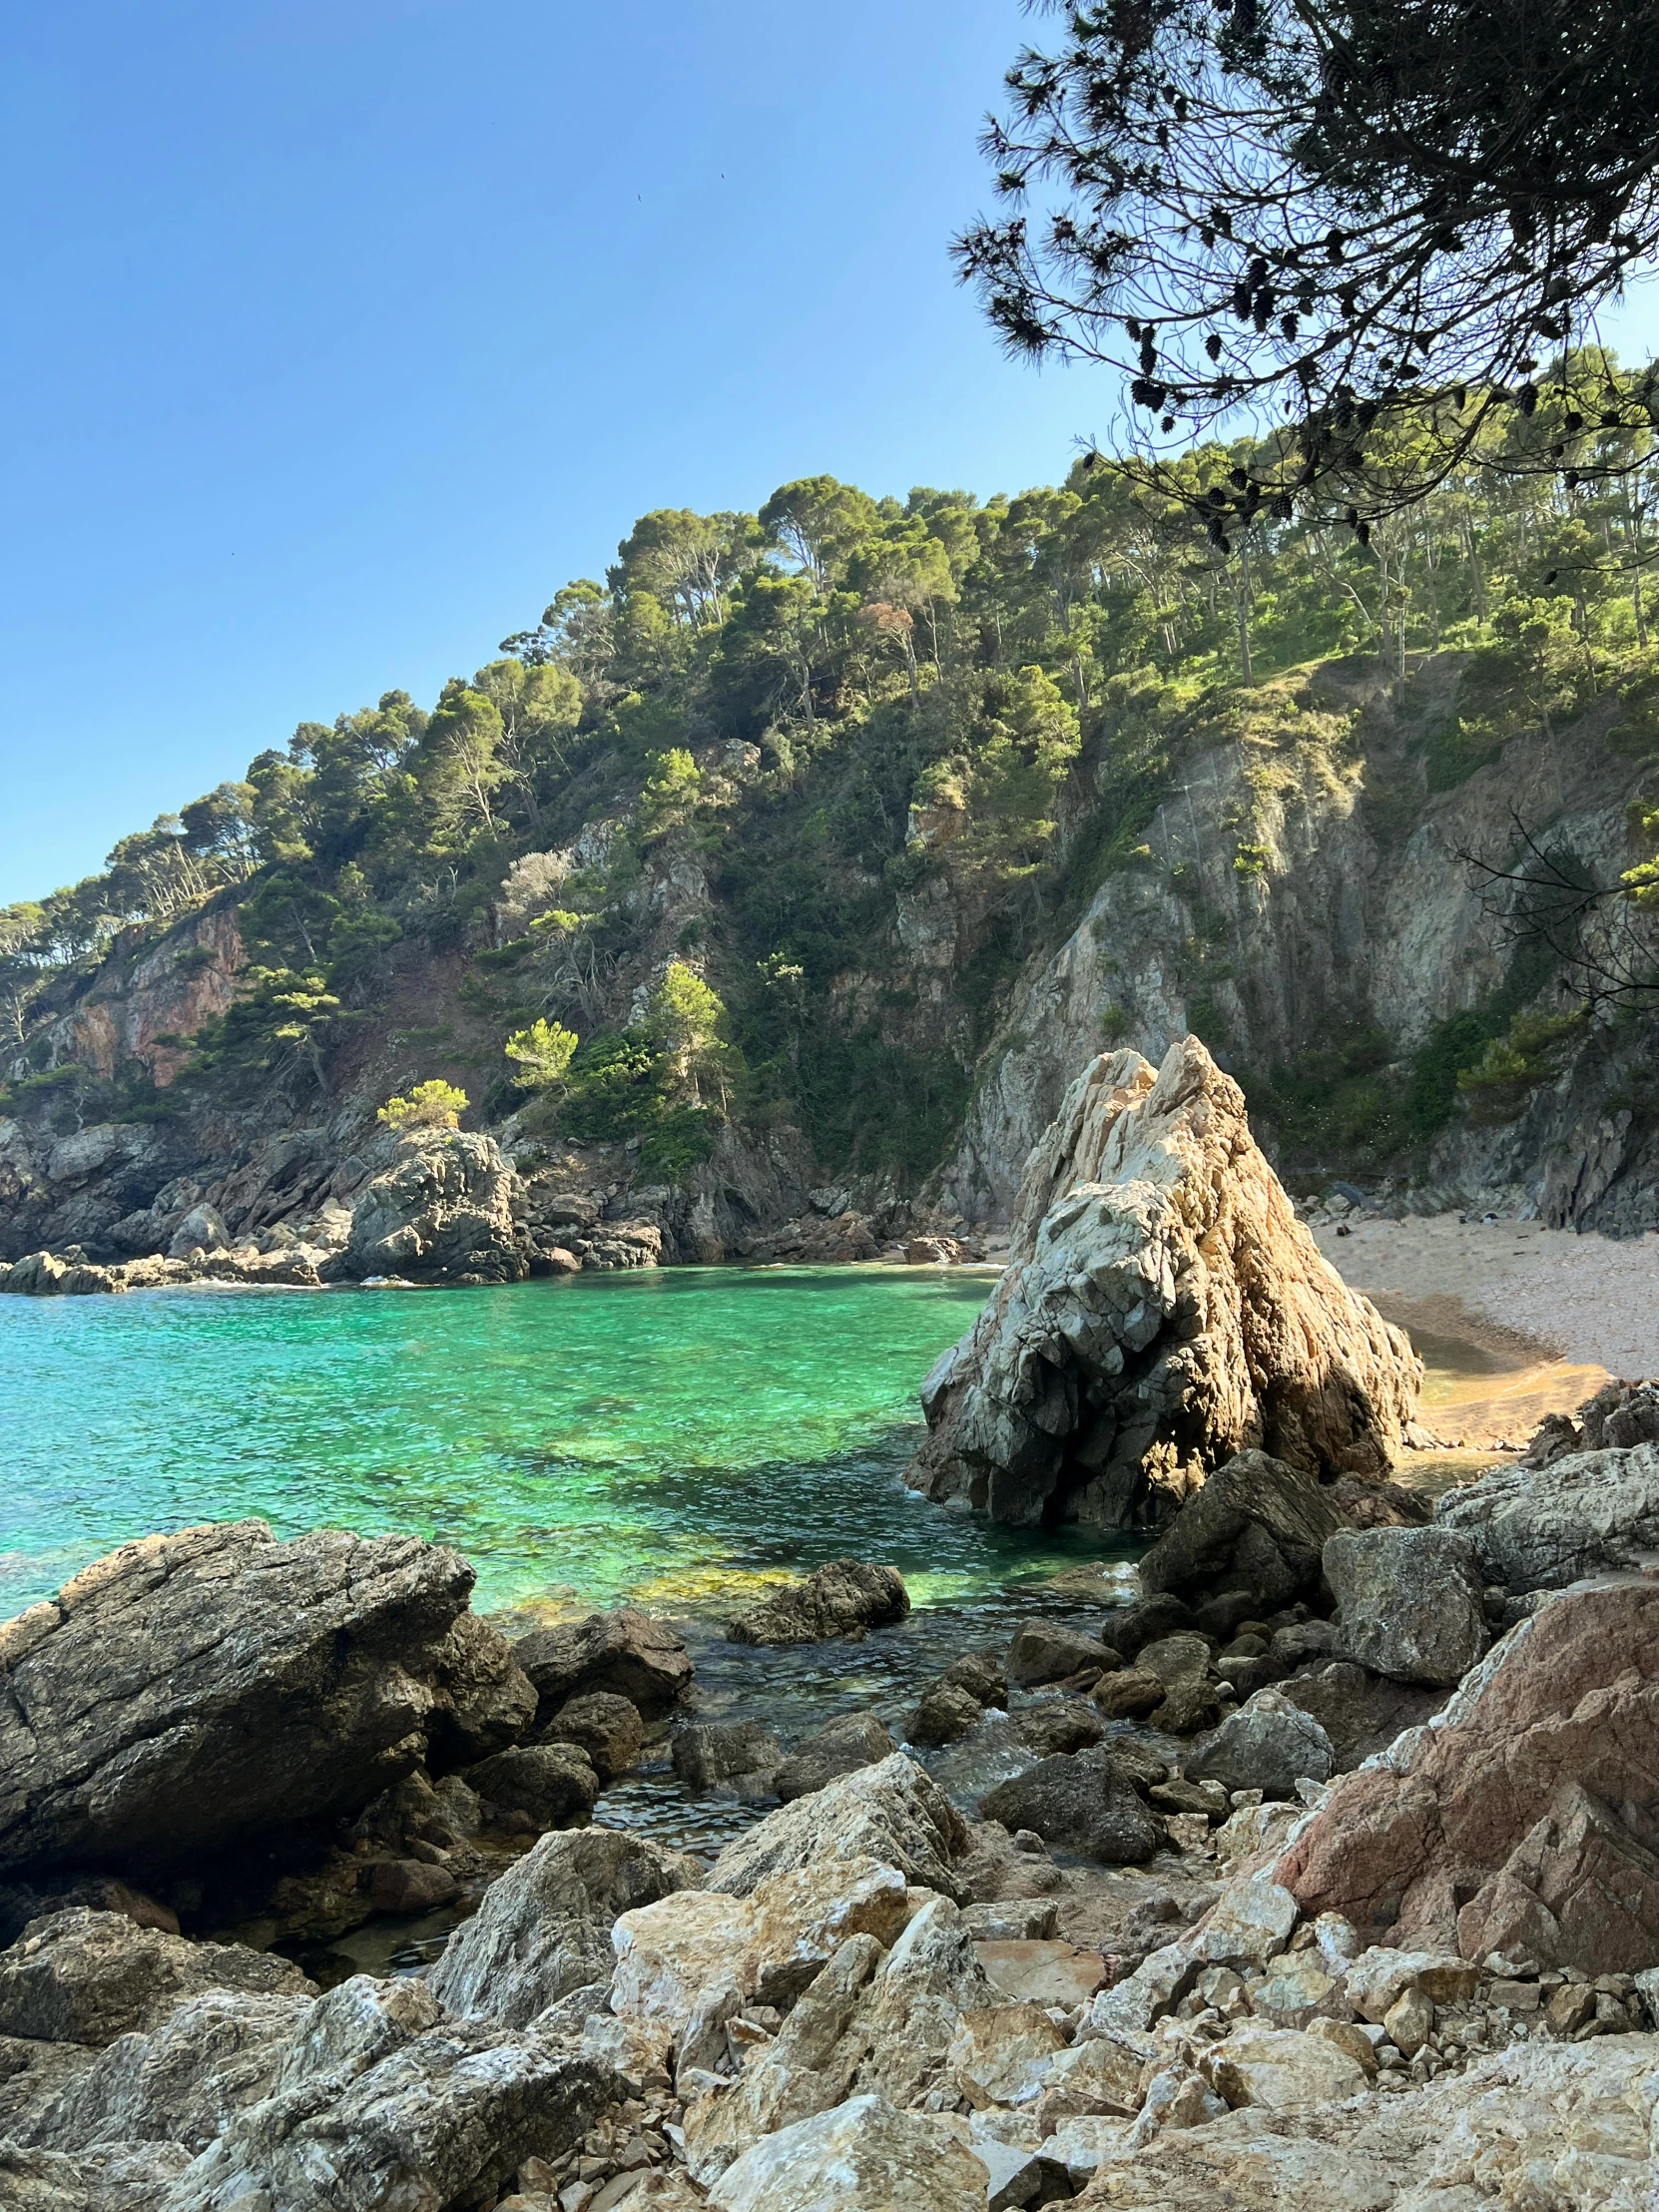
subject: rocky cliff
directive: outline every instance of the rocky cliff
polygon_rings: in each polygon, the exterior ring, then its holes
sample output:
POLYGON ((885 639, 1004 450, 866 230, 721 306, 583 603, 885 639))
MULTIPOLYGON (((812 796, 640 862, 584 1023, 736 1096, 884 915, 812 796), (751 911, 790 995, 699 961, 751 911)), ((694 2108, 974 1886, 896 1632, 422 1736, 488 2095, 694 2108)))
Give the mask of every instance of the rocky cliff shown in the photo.
POLYGON ((432 1074, 467 1086, 478 1101, 466 1118, 496 1137, 548 1233, 525 1252, 574 1251, 581 1263, 898 1256, 916 1234, 1005 1230, 1027 1160, 1070 1083, 1106 1042, 1158 1059, 1191 1029, 1240 1083, 1268 1154, 1297 1189, 1344 1176, 1405 1207, 1481 1206, 1627 1234, 1654 1218, 1659 1152, 1646 1014, 1612 1003, 1582 1011, 1583 961, 1596 953, 1606 900, 1564 930, 1472 864, 1526 861, 1528 836, 1566 881, 1605 888, 1642 855, 1631 808, 1645 773, 1612 693, 1566 729, 1518 736, 1448 788, 1438 749, 1461 711, 1467 656, 1424 657, 1403 688, 1353 658, 1301 669, 1183 707, 1132 800, 1118 771, 1126 724, 1084 749, 1061 800, 1053 863, 1018 911, 965 862, 966 816, 918 807, 902 864, 843 872, 841 935, 815 940, 830 981, 809 1031, 800 968, 746 961, 758 869, 772 894, 785 838, 811 830, 753 746, 709 748, 696 774, 723 859, 709 864, 711 830, 688 826, 630 846, 626 800, 596 772, 571 799, 565 839, 512 859, 459 944, 406 931, 365 970, 318 1048, 259 1081, 204 1072, 200 1045, 271 986, 244 946, 261 883, 223 889, 179 920, 125 930, 102 957, 71 963, 36 993, 0 1105, 0 1257, 48 1249, 107 1265, 199 1243, 345 1251, 351 1207, 391 1159, 373 1115, 390 1090, 432 1074), (748 1004, 749 1070, 681 1151, 612 1110, 607 1068, 588 1080, 605 1111, 537 1120, 500 1072, 502 1031, 546 1007, 643 1056, 653 990, 686 957, 748 1004), (535 909, 610 868, 605 945, 567 934, 581 916, 535 909))

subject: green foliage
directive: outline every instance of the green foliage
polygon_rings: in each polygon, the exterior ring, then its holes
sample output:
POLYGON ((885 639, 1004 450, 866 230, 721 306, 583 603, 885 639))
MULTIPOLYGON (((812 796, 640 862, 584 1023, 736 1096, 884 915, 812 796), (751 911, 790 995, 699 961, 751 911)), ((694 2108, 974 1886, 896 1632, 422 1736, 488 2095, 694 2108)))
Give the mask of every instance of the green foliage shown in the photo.
POLYGON ((1488 1123, 1501 1123, 1517 1119, 1535 1091, 1558 1078, 1566 1046, 1583 1030, 1584 1016, 1580 1013, 1551 1016, 1535 1010, 1515 1014, 1505 1034, 1488 1042, 1478 1062, 1457 1074, 1457 1089, 1468 1101, 1473 1119, 1488 1123))
POLYGON ((518 1064, 519 1070, 512 1079, 515 1088, 544 1093, 561 1085, 580 1042, 575 1032, 539 1017, 527 1028, 516 1032, 507 1039, 504 1048, 506 1057, 518 1064))
POLYGON ((568 1098, 560 1118, 561 1129, 579 1141, 614 1144, 645 1133, 667 1110, 660 1058, 651 1038, 640 1029, 591 1035, 579 1048, 568 1069, 568 1098))
POLYGON ((672 1185, 680 1183, 691 1170, 711 1155, 716 1141, 714 1119, 708 1111, 693 1105, 668 1108, 644 1136, 639 1153, 640 1168, 651 1178, 672 1185))
POLYGON ((642 837, 649 843, 689 821, 697 802, 702 780, 691 752, 676 746, 648 757, 648 774, 640 796, 638 816, 642 837))
POLYGON ((413 1087, 406 1096, 392 1096, 378 1111, 376 1120, 393 1129, 428 1128, 457 1128, 460 1114, 466 1110, 469 1101, 465 1091, 440 1079, 429 1079, 413 1087))

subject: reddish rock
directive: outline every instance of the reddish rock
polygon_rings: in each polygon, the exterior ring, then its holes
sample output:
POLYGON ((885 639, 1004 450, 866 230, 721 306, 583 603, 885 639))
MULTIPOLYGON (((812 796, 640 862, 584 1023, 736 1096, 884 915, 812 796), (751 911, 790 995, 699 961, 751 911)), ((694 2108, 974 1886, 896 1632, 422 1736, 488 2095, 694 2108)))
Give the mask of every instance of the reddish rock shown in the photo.
POLYGON ((1659 1586, 1633 1581, 1567 1593, 1522 1624, 1463 1684, 1438 1726, 1402 1737, 1386 1767, 1352 1774, 1339 1784, 1275 1871, 1308 1915, 1337 1910, 1374 1938, 1397 1945, 1459 1948, 1468 1957, 1501 1947, 1594 1971, 1634 1971, 1659 1961, 1659 1586))

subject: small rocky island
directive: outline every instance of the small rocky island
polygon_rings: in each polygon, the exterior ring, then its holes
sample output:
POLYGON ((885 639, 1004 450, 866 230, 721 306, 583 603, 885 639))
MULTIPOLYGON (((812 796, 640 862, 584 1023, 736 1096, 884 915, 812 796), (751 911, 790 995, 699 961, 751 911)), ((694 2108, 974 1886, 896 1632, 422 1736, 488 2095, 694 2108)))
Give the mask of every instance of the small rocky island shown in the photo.
MULTIPOLYGON (((1413 1414, 1418 1371, 1407 1343, 1326 1270, 1249 1135, 1234 1088, 1190 1039, 1158 1069, 1112 1054, 1087 1071, 1031 1164, 1010 1268, 980 1323, 931 1380, 917 1481, 936 1497, 1020 1523, 1062 1513, 1152 1537, 1132 1581, 1063 1577, 995 1646, 969 1641, 898 1710, 843 1709, 804 1731, 700 1711, 697 1664, 676 1626, 628 1607, 507 1635, 471 1610, 472 1571, 456 1553, 403 1536, 276 1538, 262 1522, 200 1527, 123 1546, 0 1632, 0 2206, 50 2212, 918 2212, 1049 2205, 1289 2212, 1635 2212, 1652 2204, 1659 2112, 1659 1387, 1616 1382, 1498 1471, 1433 1499, 1389 1464, 1413 1414), (645 1760, 669 1767, 686 1806, 728 1806, 732 1840, 697 1854, 643 1831, 620 1784, 645 1760), (448 1916, 448 1938, 422 1972, 360 1972, 337 1946, 387 1917, 448 1916)), ((890 1567, 843 1560, 730 1621, 723 1649, 760 1684, 789 1649, 910 1635, 909 1594, 890 1567)))

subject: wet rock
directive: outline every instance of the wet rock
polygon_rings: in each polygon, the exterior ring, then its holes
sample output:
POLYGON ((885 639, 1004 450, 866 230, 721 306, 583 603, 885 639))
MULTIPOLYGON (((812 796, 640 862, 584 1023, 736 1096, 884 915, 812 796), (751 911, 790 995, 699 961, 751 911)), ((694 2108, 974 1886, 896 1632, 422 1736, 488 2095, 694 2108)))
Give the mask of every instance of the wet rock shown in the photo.
POLYGON ((1628 1581, 1563 1593, 1511 1631, 1468 1677, 1435 1724, 1402 1737, 1380 1762, 1340 1780, 1279 1862, 1279 1877, 1310 1913, 1334 1911, 1402 1948, 1427 1945, 1481 1955, 1493 1949, 1593 1971, 1634 1970, 1659 1962, 1659 1799, 1644 1780, 1659 1766, 1659 1586, 1628 1581))
POLYGON ((548 2007, 588 1983, 608 1983, 615 1962, 610 1931, 618 1918, 687 1888, 704 1871, 696 1861, 636 1837, 596 1828, 545 1836, 487 1891, 477 1914, 457 1929, 425 1979, 432 1996, 450 2013, 488 2018, 510 2028, 525 2028, 548 2007))
POLYGON ((503 1815, 524 1814, 536 1828, 545 1829, 586 1821, 600 1793, 600 1780, 584 1754, 573 1743, 549 1742, 511 1748, 467 1770, 465 1779, 485 1807, 485 1817, 499 1823, 503 1815))
POLYGON ((1266 1612, 1285 1607, 1318 1587, 1325 1543, 1346 1524, 1331 1489, 1315 1473, 1258 1450, 1245 1450, 1216 1470, 1139 1563, 1143 1588, 1188 1598, 1248 1588, 1266 1612))
POLYGON ((1010 1642, 1007 1655, 1007 1681, 1015 1687, 1030 1688, 1058 1681, 1092 1669, 1097 1674, 1121 1665, 1118 1653, 1064 1621, 1038 1619, 1023 1621, 1010 1642))
POLYGON ((998 1821, 1010 1829, 1031 1829, 1051 1845, 1058 1844, 1104 1864, 1140 1863, 1150 1858, 1161 1840, 1161 1829, 1140 1798, 1129 1776, 1102 1751, 1086 1751, 1073 1756, 1051 1756, 989 1792, 980 1804, 981 1818, 998 1821))
POLYGON ((415 1281, 517 1282, 529 1273, 528 1242, 513 1210, 521 1186, 492 1138, 475 1132, 426 1130, 408 1132, 394 1142, 391 1164, 367 1184, 355 1201, 344 1262, 347 1272, 359 1278, 392 1275, 415 1281))
POLYGON ((1326 1781, 1335 1770, 1336 1756, 1329 1737, 1317 1719, 1271 1688, 1257 1693, 1195 1750, 1188 1763, 1191 1773, 1218 1781, 1227 1791, 1261 1789, 1267 1798, 1294 1799, 1298 1780, 1326 1781))
POLYGON ((141 1928, 123 1915, 77 1909, 33 1923, 18 1941, 0 1955, 0 2034, 104 2046, 120 2035, 157 2026, 184 2001, 210 1988, 266 1994, 315 1994, 314 1987, 291 1961, 235 1944, 194 1942, 153 1928, 141 1928))
POLYGON ((951 1863, 967 1848, 967 1826, 924 1769, 900 1753, 859 1770, 772 1814, 724 1848, 707 1879, 708 1889, 746 1897, 767 1877, 827 1860, 870 1859, 898 1870, 909 1883, 959 1900, 961 1892, 951 1863))
POLYGON ((939 1681, 928 1687, 904 1725, 908 1741, 922 1746, 939 1747, 956 1741, 971 1731, 982 1717, 983 1707, 972 1691, 960 1685, 939 1681))
POLYGON ((987 2168, 973 2153, 922 2114, 896 2110, 878 2095, 861 2095, 764 2138, 747 2151, 714 2187, 709 2200, 718 2212, 965 2212, 986 2202, 987 2168))
POLYGON ((513 1645, 514 1658, 538 1691, 541 1713, 550 1717, 571 1698, 601 1692, 627 1697, 647 1719, 663 1716, 688 1694, 695 1674, 684 1641, 670 1624, 628 1606, 529 1634, 513 1645))
POLYGON ((702 1790, 747 1777, 771 1777, 785 1760, 782 1748, 762 1723, 753 1721, 733 1724, 694 1724, 676 1732, 670 1752, 676 1776, 690 1788, 702 1790))
POLYGON ((820 1568, 800 1584, 789 1586, 733 1620, 727 1631, 734 1642, 763 1645, 793 1645, 851 1635, 904 1618, 911 1606, 902 1578, 890 1567, 842 1559, 820 1568))
POLYGON ((365 1540, 331 1531, 278 1544, 263 1521, 203 1527, 130 1544, 85 1569, 57 1595, 0 1628, 0 1868, 61 1870, 90 1864, 142 1874, 181 1867, 279 1827, 353 1814, 421 1758, 427 1726, 451 1704, 445 1641, 471 1593, 473 1570, 452 1551, 398 1535, 365 1540))
POLYGON ((1659 1443, 1639 1442, 1627 1448, 1573 1453, 1538 1469, 1521 1463, 1493 1469, 1478 1482, 1447 1493, 1436 1506, 1436 1528, 1454 1533, 1472 1546, 1481 1579, 1516 1594, 1563 1587, 1594 1575, 1632 1568, 1659 1548, 1659 1443))
POLYGON ((643 1752, 644 1733, 641 1715, 632 1701, 614 1693, 594 1692, 569 1700, 542 1732, 542 1741, 568 1743, 582 1752, 602 1782, 609 1782, 637 1765, 643 1752))
POLYGON ((879 1763, 897 1750, 890 1733, 872 1712, 861 1712, 841 1716, 809 1736, 776 1772, 775 1786, 778 1797, 786 1803, 820 1790, 844 1774, 879 1763))
POLYGON ((1137 1667, 1103 1677, 1089 1693, 1091 1700, 1107 1719, 1137 1719, 1149 1716, 1163 1704, 1168 1694, 1168 1686, 1154 1673, 1137 1667))
POLYGON ((1382 1472, 1414 1409, 1422 1371, 1407 1343, 1326 1264, 1250 1134, 1242 1094, 1193 1036, 1174 1044, 1157 1073, 1133 1051, 1103 1056, 1073 1083, 1026 1169, 1005 1272, 971 1333, 932 1370, 922 1392, 929 1432, 906 1477, 933 1498, 962 1498, 998 1519, 1034 1525, 1062 1499, 1066 1514, 1098 1526, 1122 1526, 1181 1501, 1238 1452, 1254 1444, 1310 1472, 1382 1472))
POLYGON ((1448 1687, 1458 1682, 1489 1646, 1480 1560, 1468 1539, 1445 1527, 1341 1531, 1328 1540, 1324 1553, 1324 1571, 1340 1608, 1342 1644, 1345 1654, 1373 1671, 1401 1681, 1448 1687))
POLYGON ((1014 1721, 1021 1740, 1041 1757, 1073 1753, 1099 1743, 1105 1731, 1098 1709, 1082 1698, 1046 1699, 1022 1709, 1014 1721))
POLYGON ((1180 1597, 1168 1592, 1158 1592, 1106 1613, 1101 1624, 1101 1639, 1128 1661, 1135 1661, 1143 1646, 1180 1631, 1201 1627, 1193 1611, 1180 1597))
POLYGON ((364 1885, 368 1906, 375 1912, 410 1914, 429 1911, 454 1899, 460 1887, 453 1873, 444 1867, 414 1859, 391 1858, 372 1863, 366 1868, 364 1885))

